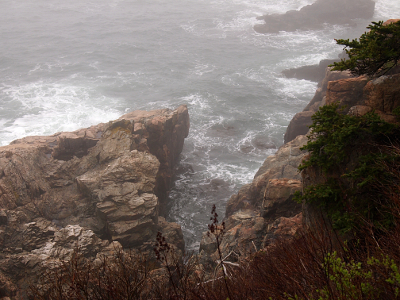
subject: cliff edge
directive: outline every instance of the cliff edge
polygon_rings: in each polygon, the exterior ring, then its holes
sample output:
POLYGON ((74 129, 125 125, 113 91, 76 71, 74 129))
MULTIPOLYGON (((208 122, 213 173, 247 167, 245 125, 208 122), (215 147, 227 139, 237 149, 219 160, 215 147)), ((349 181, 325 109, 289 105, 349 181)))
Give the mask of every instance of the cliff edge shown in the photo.
POLYGON ((184 252, 184 243, 181 229, 178 224, 166 222, 162 215, 175 165, 189 131, 189 114, 186 106, 180 106, 175 110, 133 111, 116 120, 72 132, 63 132, 48 136, 33 136, 14 141, 9 146, 0 147, 0 295, 14 296, 28 280, 34 278, 41 268, 54 262, 67 259, 77 248, 86 257, 95 257, 122 247, 152 254, 152 250, 157 232, 161 232, 178 251, 184 252))
MULTIPOLYGON (((360 116, 373 111, 382 119, 390 123, 398 122, 393 110, 400 107, 400 72, 396 68, 391 74, 375 78, 369 78, 365 76, 355 77, 348 72, 331 71, 331 68, 327 68, 324 79, 320 83, 314 97, 302 112, 295 115, 291 121, 285 134, 285 144, 279 148, 276 154, 269 156, 255 175, 253 182, 242 187, 237 194, 230 198, 227 205, 225 222, 226 230, 221 246, 222 250, 226 254, 233 250, 237 253, 244 255, 261 249, 273 244, 275 239, 290 238, 296 235, 298 231, 305 223, 312 224, 315 212, 311 206, 303 206, 293 201, 295 191, 302 191, 305 187, 320 182, 319 174, 300 174, 297 168, 308 153, 300 149, 308 142, 307 134, 312 123, 311 116, 323 105, 336 103, 343 108, 343 113, 360 116)), ((213 258, 218 258, 216 243, 204 233, 200 249, 205 256, 209 255, 213 258)))

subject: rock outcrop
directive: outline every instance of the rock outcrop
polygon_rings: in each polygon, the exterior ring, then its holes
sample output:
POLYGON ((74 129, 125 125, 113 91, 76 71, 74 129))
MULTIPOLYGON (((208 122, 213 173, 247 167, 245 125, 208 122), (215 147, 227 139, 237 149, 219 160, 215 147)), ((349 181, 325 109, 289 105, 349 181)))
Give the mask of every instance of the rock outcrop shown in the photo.
POLYGON ((328 88, 328 83, 342 79, 346 79, 353 80, 350 72, 331 71, 331 68, 326 68, 324 77, 319 83, 315 94, 313 98, 303 111, 296 114, 295 115, 290 122, 284 136, 284 143, 288 143, 298 136, 307 134, 309 130, 309 127, 312 123, 311 117, 319 108, 321 106, 325 105, 328 88))
MULTIPOLYGON (((237 194, 232 196, 229 200, 226 208, 225 231, 221 246, 225 254, 232 250, 243 255, 259 250, 279 235, 283 238, 287 237, 283 232, 283 228, 292 222, 299 223, 299 213, 301 213, 301 205, 293 202, 293 193, 301 188, 301 176, 297 168, 306 153, 299 149, 307 142, 306 136, 300 136, 284 145, 273 155, 269 156, 256 174, 252 183, 242 187, 237 194)), ((215 239, 204 233, 199 250, 201 254, 214 260, 218 258, 215 239)))
POLYGON ((71 132, 58 133, 51 136, 41 137, 27 137, 0 148, 0 259, 0 287, 9 291, 3 295, 12 294, 15 286, 22 284, 24 273, 34 275, 35 267, 56 259, 66 259, 77 246, 86 256, 94 257, 99 253, 109 250, 110 245, 147 251, 152 250, 157 232, 161 231, 180 252, 184 250, 183 236, 179 225, 167 222, 161 217, 173 176, 173 170, 183 146, 184 138, 188 135, 189 125, 189 118, 186 106, 181 106, 175 110, 136 111, 129 113, 114 121, 71 132))
MULTIPOLYGON (((317 170, 310 169, 307 173, 299 174, 297 167, 308 154, 300 149, 308 140, 306 135, 311 124, 311 117, 323 104, 338 103, 344 107, 344 113, 361 115, 373 110, 388 122, 398 122, 392 111, 400 106, 400 75, 394 70, 391 74, 374 79, 363 77, 354 77, 348 72, 342 72, 332 71, 328 68, 325 76, 316 92, 315 96, 301 113, 295 115, 287 129, 285 136, 285 143, 275 154, 268 157, 256 174, 252 183, 242 187, 237 194, 229 199, 226 210, 225 225, 225 234, 220 246, 224 255, 232 251, 242 255, 267 247, 273 244, 276 239, 289 239, 296 235, 304 225, 313 226, 316 220, 321 218, 321 212, 311 206, 302 206, 293 201, 293 196, 296 191, 302 191, 305 186, 320 182, 325 177, 317 170)), ((200 247, 201 253, 205 256, 209 255, 212 260, 219 259, 215 241, 212 236, 204 234, 200 247)))
MULTIPOLYGON (((400 107, 400 69, 395 69, 388 75, 381 76, 377 78, 369 78, 365 76, 338 80, 329 82, 326 95, 326 104, 339 104, 342 108, 343 113, 351 115, 362 116, 372 111, 377 114, 380 118, 390 123, 400 123, 394 111, 400 107)), ((313 185, 325 183, 326 177, 318 167, 311 167, 302 172, 302 181, 303 189, 311 185, 313 185)), ((304 223, 309 227, 315 227, 326 215, 317 207, 311 204, 307 204, 303 207, 304 223)), ((360 153, 360 149, 355 149, 356 153, 349 151, 348 155, 349 159, 342 162, 342 168, 348 170, 352 170, 360 153)), ((329 178, 338 178, 342 174, 333 172, 329 174, 329 178)), ((371 149, 364 147, 366 152, 369 153, 371 149)))
POLYGON ((283 70, 282 73, 285 77, 290 78, 303 79, 318 82, 320 82, 322 78, 324 78, 326 72, 326 68, 330 65, 341 60, 340 59, 344 57, 344 55, 339 55, 339 59, 327 59, 323 60, 320 61, 319 64, 313 65, 308 65, 296 68, 292 68, 283 70))
POLYGON ((371 0, 354 0, 350 1, 346 0, 318 0, 314 3, 303 7, 299 10, 292 10, 280 15, 279 14, 267 15, 260 17, 259 19, 264 21, 264 24, 258 24, 254 26, 255 31, 262 33, 276 33, 280 31, 312 30, 323 28, 323 24, 347 24, 351 25, 355 24, 353 20, 357 18, 368 19, 372 19, 374 12, 375 2, 371 0))

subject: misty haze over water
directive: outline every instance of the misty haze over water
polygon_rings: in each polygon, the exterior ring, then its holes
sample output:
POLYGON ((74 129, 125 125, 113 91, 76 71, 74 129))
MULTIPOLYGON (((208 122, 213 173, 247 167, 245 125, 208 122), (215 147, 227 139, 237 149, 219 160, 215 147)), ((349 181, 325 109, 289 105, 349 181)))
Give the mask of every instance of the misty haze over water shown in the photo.
MULTIPOLYGON (((249 183, 262 162, 283 143, 283 134, 292 116, 303 109, 312 97, 318 84, 310 81, 283 78, 281 70, 318 63, 322 59, 337 57, 342 48, 334 43, 334 38, 356 38, 363 32, 371 20, 356 20, 357 27, 327 26, 321 30, 258 34, 253 29, 257 17, 264 14, 281 13, 313 3, 313 0, 152 0, 148 1, 136 0, 21 0, 17 1, 5 0, 0 3, 0 144, 6 145, 13 140, 28 135, 47 135, 62 131, 69 131, 118 118, 126 112, 139 109, 175 108, 180 104, 188 104, 191 121, 191 131, 186 141, 178 171, 176 186, 171 192, 170 220, 181 223, 189 249, 196 249, 202 233, 206 228, 212 204, 216 204, 222 217, 227 199, 244 184, 249 183)), ((400 0, 377 0, 374 21, 400 17, 400 0)))

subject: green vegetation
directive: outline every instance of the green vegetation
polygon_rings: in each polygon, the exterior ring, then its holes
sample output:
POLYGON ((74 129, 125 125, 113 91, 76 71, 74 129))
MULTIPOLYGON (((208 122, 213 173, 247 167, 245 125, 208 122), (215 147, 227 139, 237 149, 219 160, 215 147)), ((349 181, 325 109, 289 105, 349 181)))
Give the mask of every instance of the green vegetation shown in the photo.
MULTIPOLYGON (((338 257, 336 252, 328 253, 329 254, 325 257, 323 266, 326 270, 327 275, 331 289, 334 289, 341 299, 384 299, 382 297, 385 292, 382 288, 381 284, 377 285, 377 279, 373 277, 379 274, 381 275, 378 281, 382 281, 396 298, 399 296, 400 274, 398 266, 395 261, 386 255, 379 259, 374 257, 369 258, 363 263, 354 261, 346 262, 341 258, 338 257)), ((329 300, 330 293, 327 286, 317 291, 321 294, 318 300, 329 300)))
POLYGON ((386 169, 388 165, 400 163, 400 157, 391 150, 391 146, 396 143, 400 132, 398 126, 384 121, 377 115, 372 112, 360 117, 341 114, 337 104, 322 107, 312 118, 313 124, 309 127, 313 130, 308 142, 302 149, 310 152, 310 157, 299 166, 299 170, 314 169, 320 173, 317 183, 309 186, 305 189, 303 195, 296 193, 296 200, 300 202, 313 203, 326 212, 332 221, 334 228, 345 232, 356 229, 360 229, 366 223, 370 223, 377 228, 387 228, 393 225, 393 216, 389 213, 391 204, 388 198, 382 192, 381 185, 390 185, 396 180, 386 169))
POLYGON ((344 48, 349 58, 333 64, 333 70, 340 70, 338 71, 350 70, 352 74, 357 75, 379 76, 385 74, 393 68, 398 65, 400 57, 400 22, 393 23, 384 26, 382 21, 378 22, 374 22, 366 28, 370 30, 362 34, 358 41, 356 38, 351 41, 348 39, 336 39, 337 44, 346 46, 344 48))

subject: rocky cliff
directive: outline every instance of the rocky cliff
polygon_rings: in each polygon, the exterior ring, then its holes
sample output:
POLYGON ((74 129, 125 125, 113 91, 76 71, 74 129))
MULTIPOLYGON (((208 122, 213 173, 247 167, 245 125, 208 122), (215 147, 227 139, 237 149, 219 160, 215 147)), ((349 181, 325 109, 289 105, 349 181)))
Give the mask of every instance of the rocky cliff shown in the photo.
MULTIPOLYGON (((398 122, 392 111, 400 106, 400 70, 393 70, 392 74, 373 79, 364 76, 358 77, 353 77, 347 72, 332 71, 327 67, 325 75, 318 88, 313 98, 303 111, 294 116, 287 129, 285 136, 285 144, 273 155, 267 158, 262 166, 255 175, 254 180, 249 184, 242 187, 238 193, 230 198, 227 205, 225 222, 226 226, 225 236, 221 246, 225 254, 233 250, 237 253, 247 254, 268 246, 277 238, 292 238, 304 224, 312 225, 316 211, 310 206, 301 206, 292 200, 295 191, 301 191, 306 186, 320 182, 321 174, 317 172, 305 172, 301 175, 296 169, 307 154, 299 149, 307 143, 308 139, 306 135, 312 122, 311 117, 320 107, 326 104, 337 103, 343 107, 345 113, 353 115, 362 115, 373 110, 383 119, 388 122, 398 122)), ((205 256, 209 255, 214 259, 218 258, 215 241, 204 233, 200 249, 205 256)))
POLYGON ((32 279, 41 267, 68 258, 77 247, 84 256, 93 258, 102 253, 107 253, 120 247, 136 249, 143 252, 152 249, 157 232, 160 231, 179 252, 184 250, 183 236, 179 225, 166 222, 162 215, 174 168, 189 130, 189 117, 187 107, 181 106, 175 110, 136 111, 129 113, 114 121, 71 132, 58 133, 51 136, 39 136, 20 139, 0 149, 0 296, 15 296, 28 279, 32 279))

